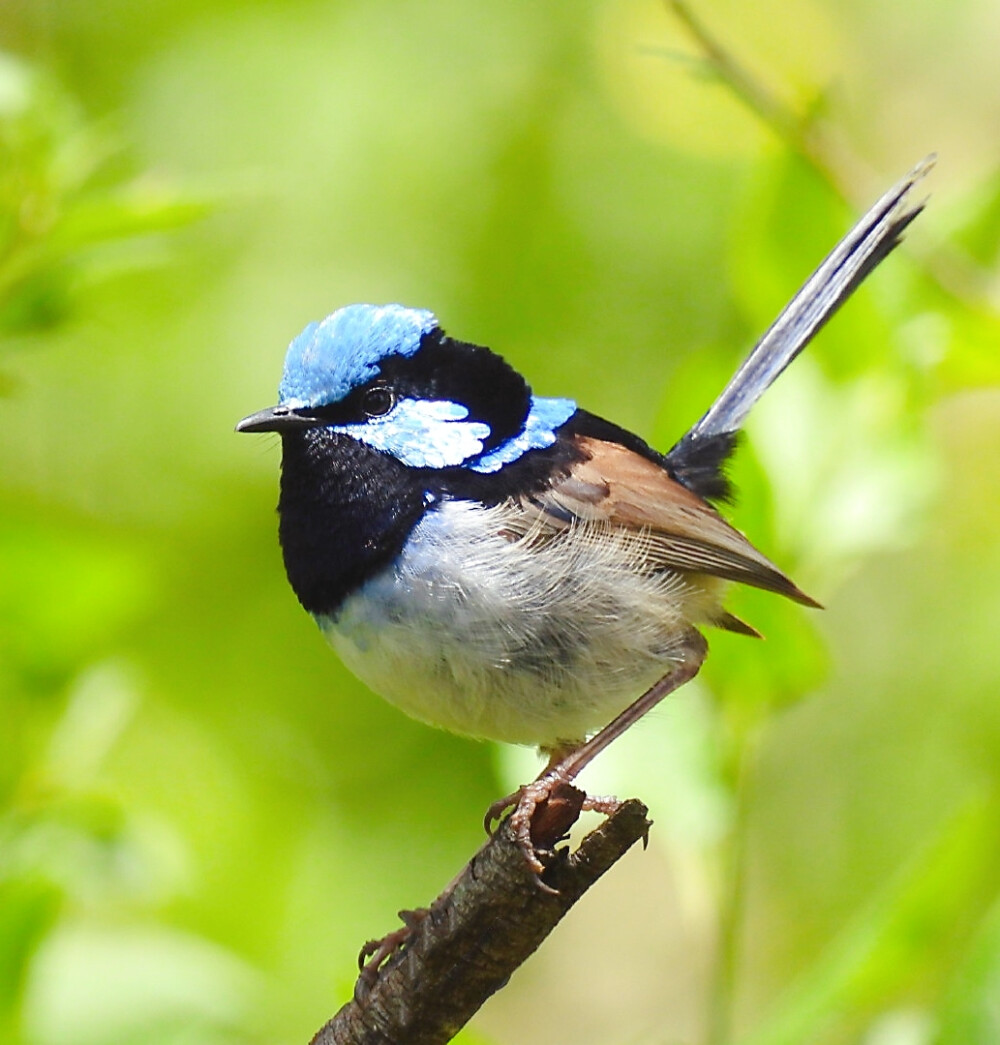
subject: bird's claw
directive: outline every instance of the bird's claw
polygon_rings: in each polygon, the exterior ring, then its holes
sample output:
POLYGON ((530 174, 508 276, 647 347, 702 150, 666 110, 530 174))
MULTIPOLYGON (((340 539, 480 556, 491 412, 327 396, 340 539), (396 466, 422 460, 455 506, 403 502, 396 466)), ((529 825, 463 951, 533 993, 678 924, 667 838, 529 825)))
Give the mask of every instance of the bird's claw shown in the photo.
POLYGON ((524 785, 515 791, 493 802, 488 808, 484 817, 484 829, 491 838, 494 833, 494 822, 498 825, 504 814, 509 808, 518 805, 525 790, 524 785))
POLYGON ((556 784, 562 781, 557 776, 547 774, 520 788, 517 803, 510 817, 511 828, 516 842, 528 866, 539 879, 546 867, 539 858, 532 832, 532 821, 538 807, 548 800, 556 784))
POLYGON ((599 813, 605 816, 610 816, 617 812, 622 806, 622 802, 617 797, 608 795, 604 796, 591 796, 587 795, 584 799, 582 807, 583 811, 591 811, 599 813))
POLYGON ((402 910, 397 913, 404 925, 380 938, 367 941, 363 946, 358 957, 358 964, 360 972, 354 991, 355 1000, 359 1003, 363 1002, 378 978, 379 971, 384 962, 401 951, 408 942, 414 930, 430 913, 428 908, 419 908, 415 910, 402 910))
POLYGON ((543 891, 555 892, 540 878, 546 867, 539 857, 539 853, 551 853, 558 842, 566 837, 568 831, 583 809, 594 809, 601 812, 614 810, 616 800, 600 798, 592 802, 584 792, 575 786, 567 776, 556 769, 548 772, 521 789, 517 804, 510 818, 511 830, 528 866, 535 876, 538 885, 543 891))
POLYGON ((497 800, 488 808, 484 820, 485 830, 492 836, 494 832, 493 823, 499 821, 507 810, 513 807, 510 817, 511 830, 528 867, 533 872, 540 888, 550 892, 555 892, 540 879, 546 867, 539 857, 539 852, 550 852, 583 810, 610 815, 620 807, 620 801, 612 796, 588 796, 573 784, 571 778, 556 767, 550 769, 534 781, 497 800))

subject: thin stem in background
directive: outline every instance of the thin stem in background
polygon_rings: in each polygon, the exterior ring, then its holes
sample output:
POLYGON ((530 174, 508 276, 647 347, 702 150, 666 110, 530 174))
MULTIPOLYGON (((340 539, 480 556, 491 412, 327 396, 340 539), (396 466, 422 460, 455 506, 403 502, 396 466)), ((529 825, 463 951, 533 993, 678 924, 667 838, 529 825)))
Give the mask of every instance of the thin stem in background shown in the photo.
POLYGON ((746 870, 746 848, 749 812, 752 806, 752 793, 761 729, 757 728, 741 735, 734 742, 731 754, 731 773, 735 806, 734 818, 730 829, 722 844, 718 906, 718 928, 714 966, 707 996, 705 1045, 726 1045, 730 1040, 734 1011, 745 902, 746 870))
MULTIPOLYGON (((829 123, 814 115, 804 116, 797 113, 759 81, 717 38, 683 0, 664 0, 668 9, 683 24, 700 49, 704 63, 715 78, 724 85, 794 152, 805 160, 839 198, 857 210, 869 194, 862 188, 874 180, 870 171, 829 123)), ((924 246, 919 241, 911 243, 910 249, 926 275, 944 292, 968 308, 1000 315, 1000 306, 989 274, 951 243, 924 246)))

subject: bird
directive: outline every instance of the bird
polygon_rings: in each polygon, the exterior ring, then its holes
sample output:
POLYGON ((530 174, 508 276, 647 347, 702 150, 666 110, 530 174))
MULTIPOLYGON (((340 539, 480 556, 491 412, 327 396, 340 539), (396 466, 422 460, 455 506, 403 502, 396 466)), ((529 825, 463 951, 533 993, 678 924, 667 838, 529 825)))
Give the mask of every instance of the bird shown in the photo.
MULTIPOLYGON (((764 589, 809 607, 819 606, 720 514, 733 495, 724 470, 750 408, 874 268, 894 249, 925 203, 911 200, 914 187, 934 162, 931 155, 880 198, 843 238, 769 327, 706 413, 664 454, 628 430, 583 409, 573 399, 535 395, 525 377, 493 350, 448 336, 430 309, 353 303, 306 327, 288 346, 277 404, 240 420, 237 432, 279 432, 282 455, 278 510, 280 543, 290 587, 349 669, 376 692, 418 720, 459 734, 536 747, 548 761, 539 778, 491 806, 487 822, 512 806, 513 831, 532 869, 543 871, 531 837, 531 817, 559 784, 571 784, 587 764, 659 701, 696 675, 708 651, 704 630, 713 627, 757 637, 757 631, 724 607, 727 588, 734 583, 764 589)), ((617 800, 588 797, 589 806, 609 812, 617 800)))

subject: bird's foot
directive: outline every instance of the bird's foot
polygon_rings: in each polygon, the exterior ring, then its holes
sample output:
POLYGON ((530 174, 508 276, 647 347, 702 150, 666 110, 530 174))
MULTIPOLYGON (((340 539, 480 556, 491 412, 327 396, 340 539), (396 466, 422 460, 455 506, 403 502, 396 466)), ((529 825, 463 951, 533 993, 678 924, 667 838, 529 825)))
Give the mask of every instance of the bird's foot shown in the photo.
POLYGON ((547 888, 540 878, 546 867, 539 858, 539 852, 550 852, 577 819, 581 810, 588 807, 588 796, 555 767, 520 789, 515 806, 510 818, 512 832, 529 868, 539 877, 539 883, 543 888, 547 888))
POLYGON ((572 783, 578 770, 566 763, 577 749, 573 746, 551 752, 550 762, 536 780, 497 800, 488 808, 484 820, 485 831, 492 836, 494 822, 499 822, 507 810, 513 808, 510 818, 511 830, 528 866, 535 875, 541 888, 550 889, 540 878, 546 867, 539 858, 539 853, 551 852, 583 810, 594 811, 607 815, 614 813, 620 806, 619 800, 610 796, 589 796, 572 783))
POLYGON ((355 1001, 360 1003, 364 1001, 377 979, 381 966, 390 958, 402 951, 416 927, 430 915, 430 908, 419 908, 415 910, 402 910, 397 913, 403 925, 381 938, 367 941, 359 952, 358 961, 360 973, 354 989, 355 1001))

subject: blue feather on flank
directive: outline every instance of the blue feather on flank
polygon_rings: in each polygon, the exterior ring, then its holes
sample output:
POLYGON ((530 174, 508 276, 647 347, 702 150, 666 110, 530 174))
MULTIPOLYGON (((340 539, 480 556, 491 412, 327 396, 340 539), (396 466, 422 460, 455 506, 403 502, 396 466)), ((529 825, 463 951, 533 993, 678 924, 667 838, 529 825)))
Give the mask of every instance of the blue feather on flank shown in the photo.
POLYGON ((557 429, 569 419, 577 409, 576 403, 570 399, 537 397, 533 396, 530 410, 521 432, 478 460, 467 465, 474 471, 488 474, 498 471, 505 465, 514 462, 529 450, 546 448, 555 442, 557 429))
POLYGON ((412 356, 419 350, 421 339, 439 326, 437 319, 429 310, 409 308, 396 304, 382 306, 356 304, 341 308, 320 322, 309 324, 291 343, 287 351, 279 395, 280 404, 294 409, 319 406, 339 401, 351 391, 377 376, 379 363, 391 355, 412 356))

